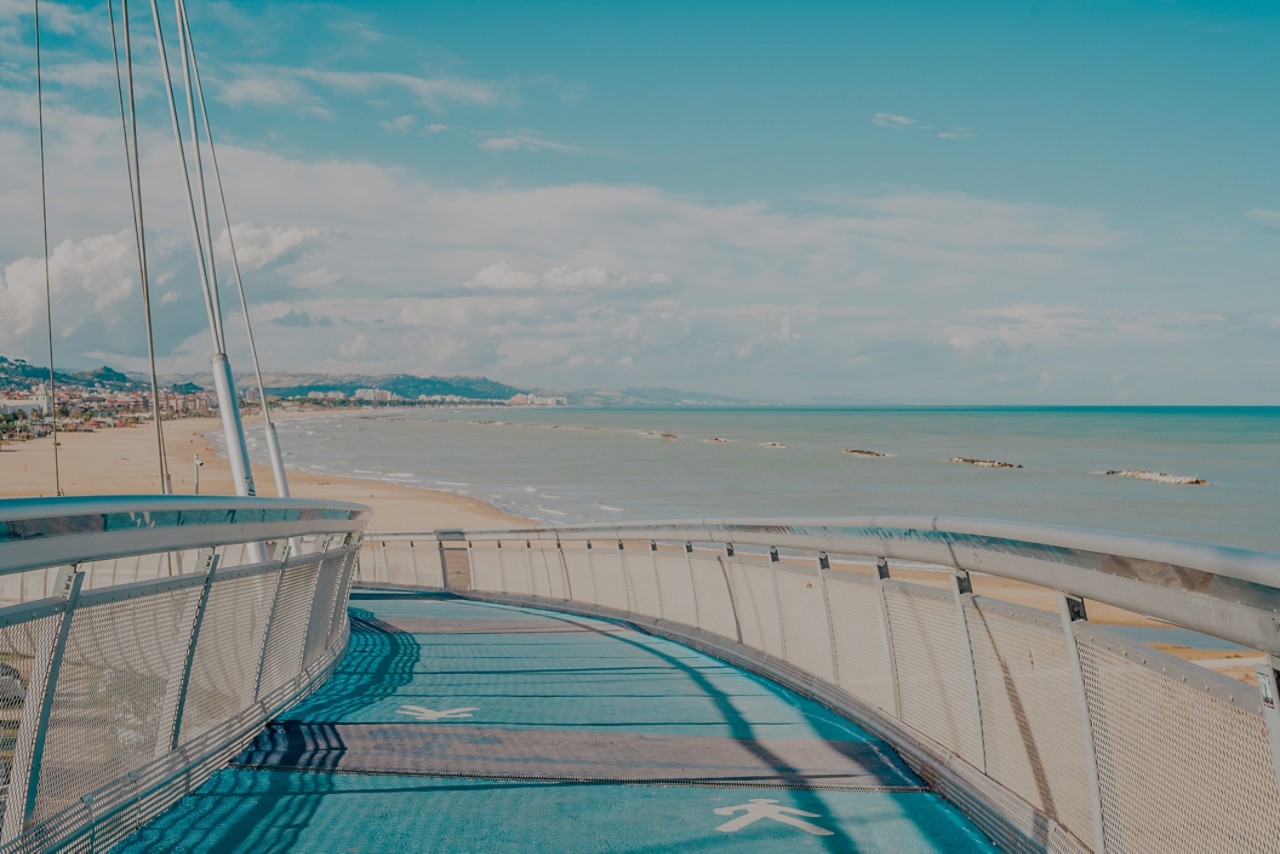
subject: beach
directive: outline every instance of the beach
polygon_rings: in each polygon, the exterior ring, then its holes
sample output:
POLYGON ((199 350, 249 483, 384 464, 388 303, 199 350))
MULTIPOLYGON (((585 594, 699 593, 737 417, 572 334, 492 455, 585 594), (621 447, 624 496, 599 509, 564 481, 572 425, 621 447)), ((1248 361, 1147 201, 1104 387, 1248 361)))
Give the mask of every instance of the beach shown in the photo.
MULTIPOLYGON (((375 511, 371 528, 384 531, 496 527, 525 524, 527 520, 502 512, 482 501, 443 492, 354 478, 288 470, 289 486, 293 497, 348 501, 367 505, 375 511)), ((161 493, 154 427, 149 424, 126 428, 59 434, 59 466, 63 492, 67 495, 121 495, 156 494, 161 493)), ((222 430, 218 418, 196 418, 164 422, 165 445, 175 494, 191 494, 194 488, 194 457, 201 458, 200 491, 204 494, 234 495, 228 459, 218 455, 205 434, 222 430)), ((52 439, 46 438, 0 446, 0 499, 55 495, 52 439)), ((259 495, 275 496, 273 473, 268 466, 254 465, 253 472, 259 495)), ((261 431, 260 422, 249 422, 246 432, 261 431)))
MULTIPOLYGON (((350 501, 372 507, 371 532, 424 531, 445 528, 497 528, 541 524, 504 511, 474 497, 417 486, 289 468, 290 491, 297 497, 350 501)), ((85 433, 60 433, 59 459, 63 489, 67 495, 152 494, 159 493, 154 430, 150 425, 85 433)), ((198 454, 203 462, 200 475, 201 494, 233 494, 229 465, 208 435, 221 432, 221 421, 212 417, 165 422, 165 436, 175 494, 191 494, 194 484, 194 458, 198 454)), ((48 438, 0 447, 0 499, 54 495, 52 444, 48 438)), ((1055 613, 1058 607, 1056 594, 1049 590, 990 576, 974 577, 975 593, 1055 613)), ((1250 652, 1195 649, 1178 643, 1156 643, 1156 647, 1188 659, 1206 659, 1214 669, 1240 679, 1250 680, 1253 663, 1237 664, 1232 660, 1250 652)), ((1159 628, 1164 623, 1098 603, 1090 603, 1090 618, 1097 622, 1121 626, 1159 628)), ((297 446, 315 415, 286 414, 276 418, 289 449, 297 446)), ((931 586, 949 586, 946 575, 902 568, 895 576, 931 586)), ((269 466, 254 465, 255 482, 261 495, 274 496, 274 480, 269 466)), ((345 430, 367 422, 344 420, 345 430)), ((251 420, 246 432, 260 431, 259 424, 251 420)))

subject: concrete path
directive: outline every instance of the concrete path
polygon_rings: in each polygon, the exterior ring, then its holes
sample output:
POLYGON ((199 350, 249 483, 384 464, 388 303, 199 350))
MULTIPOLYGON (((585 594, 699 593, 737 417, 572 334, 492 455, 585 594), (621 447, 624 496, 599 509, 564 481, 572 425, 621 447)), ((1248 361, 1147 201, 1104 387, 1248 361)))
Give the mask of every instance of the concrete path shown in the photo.
POLYGON ((927 790, 890 749, 855 725, 776 685, 684 647, 615 623, 424 594, 358 591, 352 595, 352 644, 338 670, 320 691, 275 721, 233 764, 125 843, 124 851, 614 851, 618 852, 827 850, 832 851, 990 851, 990 844, 953 808, 927 790))

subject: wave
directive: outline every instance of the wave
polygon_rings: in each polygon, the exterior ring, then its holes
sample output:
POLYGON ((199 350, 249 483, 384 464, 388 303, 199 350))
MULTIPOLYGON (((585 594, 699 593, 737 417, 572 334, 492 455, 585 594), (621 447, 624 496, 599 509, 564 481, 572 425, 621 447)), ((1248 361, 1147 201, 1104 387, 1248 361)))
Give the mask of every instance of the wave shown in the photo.
POLYGON ((611 512, 625 512, 625 508, 614 507, 608 505, 600 504, 599 507, 604 510, 611 512))
POLYGON ((469 487, 470 483, 461 482, 439 481, 433 481, 434 484, 439 486, 458 487, 469 487))
POLYGON ((1152 482, 1179 485, 1211 485, 1207 480, 1194 476, 1182 476, 1159 472, 1140 470, 1107 470, 1109 471, 1094 472, 1094 474, 1125 477, 1152 482))
POLYGON ((557 516, 567 516, 568 514, 564 512, 547 508, 539 504, 536 508, 540 511, 549 514, 557 516))

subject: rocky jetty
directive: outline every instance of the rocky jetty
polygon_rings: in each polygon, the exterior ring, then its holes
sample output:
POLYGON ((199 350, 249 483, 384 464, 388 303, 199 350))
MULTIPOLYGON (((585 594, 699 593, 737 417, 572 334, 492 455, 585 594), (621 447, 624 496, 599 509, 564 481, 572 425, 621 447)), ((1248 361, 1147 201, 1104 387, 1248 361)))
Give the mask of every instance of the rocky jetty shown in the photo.
POLYGON ((948 462, 955 463, 960 463, 989 468, 1012 469, 1021 469, 1024 467, 1020 464, 995 460, 982 460, 973 458, 961 457, 953 457, 948 459, 948 462))

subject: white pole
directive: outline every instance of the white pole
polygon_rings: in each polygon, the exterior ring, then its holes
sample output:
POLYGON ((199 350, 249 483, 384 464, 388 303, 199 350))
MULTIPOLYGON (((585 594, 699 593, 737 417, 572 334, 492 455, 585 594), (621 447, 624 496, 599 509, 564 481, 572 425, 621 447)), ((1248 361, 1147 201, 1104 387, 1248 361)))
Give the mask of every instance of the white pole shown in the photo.
MULTIPOLYGON (((213 375, 224 432, 227 439, 227 452, 237 496, 255 496, 255 490, 249 458, 229 363, 225 354, 217 353, 212 358, 213 375)), ((266 554, 262 543, 246 543, 251 564, 265 562, 266 554)))

